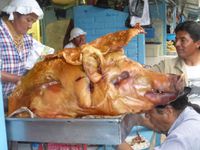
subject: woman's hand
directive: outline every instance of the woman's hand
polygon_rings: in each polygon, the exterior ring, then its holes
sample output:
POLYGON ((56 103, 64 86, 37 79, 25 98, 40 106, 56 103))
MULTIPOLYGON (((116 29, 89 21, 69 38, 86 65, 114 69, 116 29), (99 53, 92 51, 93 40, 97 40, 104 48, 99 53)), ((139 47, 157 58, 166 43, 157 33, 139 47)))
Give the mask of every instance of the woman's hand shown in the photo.
POLYGON ((2 71, 1 74, 3 83, 4 82, 11 82, 16 84, 19 80, 20 82, 21 76, 16 75, 12 74, 2 71))

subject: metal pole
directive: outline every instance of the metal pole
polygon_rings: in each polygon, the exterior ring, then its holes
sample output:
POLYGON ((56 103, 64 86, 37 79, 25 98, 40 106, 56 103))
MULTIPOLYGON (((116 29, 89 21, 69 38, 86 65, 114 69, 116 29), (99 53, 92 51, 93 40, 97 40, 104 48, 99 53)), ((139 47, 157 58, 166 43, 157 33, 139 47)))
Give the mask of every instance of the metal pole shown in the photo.
MULTIPOLYGON (((0 79, 0 134, 1 132, 0 137, 0 141, 1 149, 4 150, 8 150, 7 139, 6 133, 5 120, 4 108, 3 101, 2 92, 1 77, 0 79)), ((1 72, 0 75, 1 76, 1 72)))

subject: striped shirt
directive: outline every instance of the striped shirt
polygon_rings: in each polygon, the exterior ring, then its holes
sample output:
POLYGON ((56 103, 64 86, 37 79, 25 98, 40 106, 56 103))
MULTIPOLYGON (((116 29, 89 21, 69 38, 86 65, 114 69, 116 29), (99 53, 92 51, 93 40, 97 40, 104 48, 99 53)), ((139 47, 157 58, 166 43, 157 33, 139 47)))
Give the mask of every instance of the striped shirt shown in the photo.
MULTIPOLYGON (((24 34, 23 39, 24 44, 23 49, 17 50, 17 49, 14 43, 11 35, 6 25, 2 19, 0 19, 0 52, 1 66, 0 70, 8 73, 13 74, 20 76, 21 76, 26 72, 25 65, 28 56, 33 46, 32 37, 28 35, 25 35, 24 34)), ((7 98, 11 92, 12 92, 16 85, 14 83, 8 82, 2 82, 2 86, 3 94, 4 99, 8 99, 7 98)))

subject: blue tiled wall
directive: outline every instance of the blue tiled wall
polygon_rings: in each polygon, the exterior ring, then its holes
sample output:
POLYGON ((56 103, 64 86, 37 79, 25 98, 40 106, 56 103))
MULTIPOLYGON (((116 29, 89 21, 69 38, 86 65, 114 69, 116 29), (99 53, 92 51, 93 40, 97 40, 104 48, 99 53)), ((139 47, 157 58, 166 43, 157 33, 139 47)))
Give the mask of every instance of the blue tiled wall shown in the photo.
MULTIPOLYGON (((92 6, 76 6, 78 7, 74 7, 73 13, 74 23, 76 27, 80 27, 81 28, 87 32, 87 42, 89 42, 103 35, 121 30, 127 29, 125 26, 125 21, 129 13, 125 12, 117 11, 118 10, 100 8, 92 6)), ((145 52, 144 54, 145 48, 145 39, 144 35, 141 34, 132 39, 132 40, 125 48, 125 52, 128 57, 143 64, 145 60, 145 52)))

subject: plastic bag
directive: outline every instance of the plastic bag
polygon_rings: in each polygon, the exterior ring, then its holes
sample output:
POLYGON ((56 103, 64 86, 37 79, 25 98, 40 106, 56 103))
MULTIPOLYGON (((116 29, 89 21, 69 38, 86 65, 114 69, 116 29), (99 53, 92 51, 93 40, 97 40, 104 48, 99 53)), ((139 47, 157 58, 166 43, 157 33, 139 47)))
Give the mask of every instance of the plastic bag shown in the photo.
POLYGON ((31 50, 29 55, 25 64, 25 68, 28 70, 32 69, 32 68, 35 64, 37 62, 42 60, 45 55, 49 54, 53 54, 55 50, 52 48, 42 44, 42 43, 39 42, 34 39, 33 40, 33 46, 32 50, 31 50))
POLYGON ((131 16, 136 16, 141 18, 143 14, 144 4, 144 0, 129 0, 129 12, 131 16))
MULTIPOLYGON (((136 23, 140 23, 140 25, 145 26, 149 25, 150 24, 150 20, 149 7, 148 0, 142 0, 144 4, 143 7, 144 8, 139 11, 143 10, 142 11, 142 16, 140 17, 134 15, 130 15, 133 13, 133 10, 134 9, 130 10, 129 15, 126 20, 125 22, 125 26, 131 28, 129 27, 133 27, 136 23)), ((129 5, 133 3, 135 3, 136 0, 129 0, 129 5)), ((137 9, 139 9, 139 6, 137 6, 137 9)), ((131 7, 130 5, 129 8, 131 7)))

